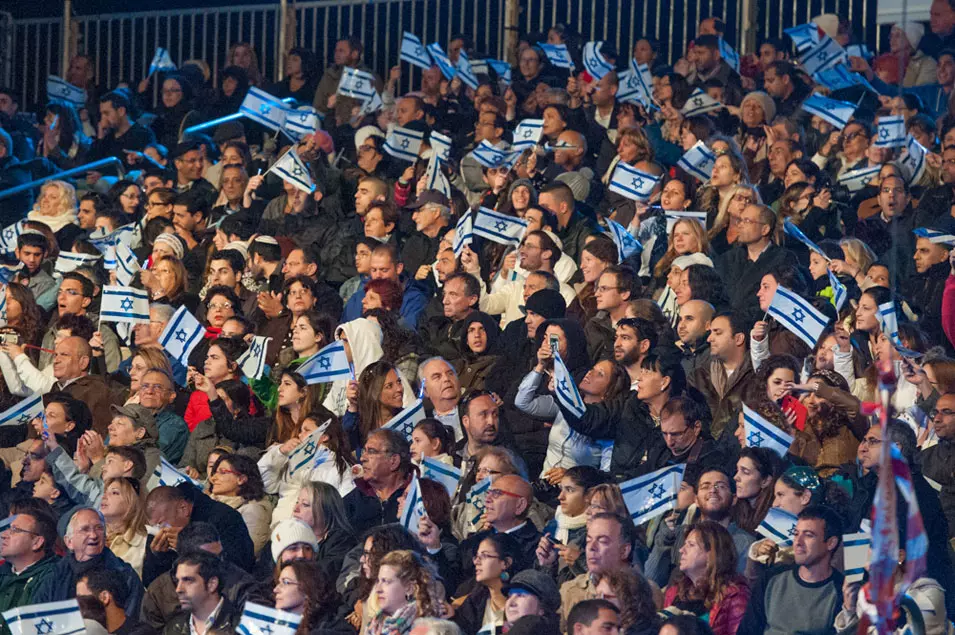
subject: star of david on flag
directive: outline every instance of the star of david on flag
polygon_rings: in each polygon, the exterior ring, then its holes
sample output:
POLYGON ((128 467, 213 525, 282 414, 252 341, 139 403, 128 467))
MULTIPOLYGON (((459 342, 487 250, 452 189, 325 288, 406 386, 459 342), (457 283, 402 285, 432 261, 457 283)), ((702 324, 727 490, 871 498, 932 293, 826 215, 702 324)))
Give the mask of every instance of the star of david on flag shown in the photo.
POLYGON ((438 66, 446 80, 452 80, 459 70, 452 64, 440 45, 437 43, 432 43, 426 47, 434 63, 438 66))
POLYGON ((710 178, 716 158, 716 156, 701 140, 694 145, 678 160, 678 166, 699 180, 705 182, 710 178))
POLYGON ((62 601, 21 606, 3 612, 2 615, 8 626, 12 635, 78 635, 87 631, 76 599, 62 601))
POLYGON ((539 143, 542 133, 543 119, 524 119, 518 124, 513 133, 513 142, 511 147, 516 150, 524 150, 531 149, 539 143))
POLYGON ((719 40, 719 50, 723 59, 738 73, 740 69, 740 57, 736 50, 726 42, 724 38, 720 37, 719 40))
POLYGON ((865 77, 858 73, 852 71, 844 64, 839 64, 823 71, 817 72, 813 79, 819 84, 826 87, 831 91, 836 91, 857 86, 861 86, 874 93, 879 94, 865 77))
POLYGON ((357 117, 359 120, 364 117, 379 111, 383 108, 383 103, 377 90, 374 90, 371 97, 364 101, 358 113, 357 117))
POLYGON ((914 185, 921 179, 924 173, 926 165, 926 158, 928 154, 928 150, 917 141, 912 135, 908 135, 905 145, 906 151, 899 164, 904 177, 909 185, 914 185))
POLYGON ((450 464, 445 463, 432 457, 423 457, 421 464, 421 470, 422 478, 434 480, 442 484, 448 492, 449 496, 453 498, 458 488, 459 483, 462 477, 462 470, 450 464))
POLYGON ((87 95, 86 91, 78 87, 74 86, 60 77, 53 75, 49 75, 46 84, 48 97, 64 100, 73 104, 79 107, 85 107, 87 99, 87 95))
POLYGON ((466 495, 465 504, 473 509, 474 513, 469 523, 473 528, 480 520, 485 510, 485 503, 487 491, 490 489, 491 481, 490 476, 474 484, 466 495))
POLYGON ((206 330, 185 306, 181 306, 167 325, 159 339, 161 345, 172 358, 177 360, 184 366, 188 367, 188 358, 194 348, 205 336, 206 330))
POLYGON ((159 486, 175 486, 181 483, 189 483, 202 491, 204 485, 182 472, 164 457, 160 457, 160 462, 154 470, 153 475, 157 480, 159 486))
POLYGON ((794 515, 780 508, 772 507, 768 512, 766 516, 757 528, 756 533, 771 540, 778 545, 786 545, 791 544, 796 532, 797 517, 794 515))
POLYGON ((585 68, 590 75, 598 80, 602 79, 606 74, 614 70, 612 65, 606 60, 600 52, 603 42, 601 41, 591 41, 586 43, 583 49, 583 63, 585 68))
POLYGON ((327 383, 340 379, 354 379, 342 340, 336 340, 323 348, 300 366, 297 371, 305 380, 309 384, 327 383))
POLYGON ((296 188, 310 194, 317 188, 313 180, 309 169, 298 155, 295 147, 291 147, 288 151, 279 158, 266 173, 273 173, 296 188))
POLYGON ((645 201, 649 199, 659 181, 660 177, 644 172, 625 163, 620 161, 613 172, 608 189, 632 200, 639 201, 645 201))
MULTIPOLYGON (((95 255, 60 251, 54 267, 55 273, 63 274, 74 271, 79 268, 89 265, 102 257, 95 255)), ((123 284, 129 284, 124 282, 123 284)))
POLYGON ((496 73, 498 77, 505 85, 510 86, 512 82, 512 69, 510 64, 505 61, 493 59, 488 59, 487 62, 490 67, 496 73))
POLYGON ((252 341, 247 351, 242 354, 237 361, 237 363, 245 376, 251 379, 260 379, 264 372, 265 368, 265 360, 268 344, 272 339, 271 337, 261 336, 254 336, 252 341))
POLYGON ((721 103, 713 98, 701 89, 697 88, 691 95, 681 110, 681 114, 685 117, 697 116, 717 110, 723 107, 721 103))
POLYGON ((419 478, 414 476, 406 491, 404 505, 399 522, 405 529, 414 535, 417 535, 419 524, 422 518, 426 517, 427 515, 423 499, 419 485, 419 478))
POLYGON ((878 127, 875 144, 878 147, 882 148, 901 147, 905 145, 906 132, 905 131, 905 121, 903 116, 878 117, 878 127))
POLYGON ((301 619, 300 615, 250 602, 246 602, 236 632, 240 635, 294 635, 301 619))
POLYGON ((828 323, 828 318, 817 310, 805 299, 799 296, 790 290, 780 285, 777 289, 767 312, 779 321, 785 328, 804 341, 810 348, 814 348, 818 340, 828 323))
POLYGON ((294 141, 299 141, 309 135, 316 133, 321 127, 321 116, 316 109, 310 106, 303 106, 296 109, 291 109, 287 111, 282 130, 288 137, 294 141))
POLYGON ((865 566, 869 560, 868 552, 871 544, 871 532, 860 531, 860 532, 849 534, 843 534, 844 562, 845 570, 844 572, 845 580, 850 583, 860 582, 863 578, 865 573, 865 566))
POLYGON ((820 40, 819 29, 815 23, 810 23, 798 25, 784 30, 784 33, 790 36, 798 52, 801 53, 819 44, 820 40))
POLYGON ((297 446, 288 454, 288 475, 292 476, 302 469, 310 466, 313 467, 316 465, 316 460, 323 449, 327 452, 327 448, 322 445, 321 439, 328 427, 328 422, 327 422, 312 432, 297 446))
POLYGON ((0 265, 0 285, 7 285, 14 280, 15 277, 23 270, 24 266, 22 262, 19 262, 15 265, 0 265))
POLYGON ((642 252, 643 248, 642 244, 623 226, 610 218, 606 219, 611 238, 613 239, 618 251, 618 263, 622 262, 633 254, 642 252))
POLYGON ((850 193, 854 193, 859 191, 866 187, 872 180, 876 179, 882 166, 877 164, 876 166, 853 170, 842 174, 837 180, 839 184, 845 186, 850 193))
POLYGON ((412 33, 404 32, 401 45, 400 54, 400 59, 413 65, 426 70, 430 69, 433 63, 429 54, 420 39, 412 33))
POLYGON ((141 268, 137 258, 129 246, 120 243, 115 246, 116 272, 117 281, 121 284, 126 286, 130 285, 136 274, 140 272, 141 268))
POLYGON ((839 280, 836 274, 831 269, 827 269, 827 272, 833 293, 832 301, 837 311, 840 311, 848 298, 847 288, 839 280))
POLYGON ((139 323, 149 323, 149 296, 147 291, 128 286, 112 285, 103 286, 101 299, 100 320, 112 322, 139 323))
POLYGON ((578 418, 582 418, 586 412, 586 406, 570 372, 565 363, 562 359, 559 351, 553 351, 554 361, 554 390, 559 403, 578 418))
POLYGON ((818 73, 848 62, 848 57, 844 49, 835 41, 827 36, 822 36, 817 44, 806 50, 799 56, 799 63, 809 76, 814 76, 818 73))
POLYGON ((768 421, 755 411, 743 403, 744 433, 747 447, 760 447, 770 449, 782 459, 786 456, 793 441, 794 437, 786 433, 768 421))
POLYGON ((519 245, 523 237, 528 224, 526 220, 516 217, 504 215, 481 206, 473 220, 473 234, 498 243, 519 245))
POLYGON ((239 109, 240 114, 276 132, 282 129, 286 119, 288 108, 279 98, 253 86, 248 91, 239 109))
POLYGON ((566 44, 551 44, 540 42, 536 44, 544 53, 548 60, 553 66, 573 71, 575 67, 566 44))
POLYGON ((458 221, 455 227, 455 234, 453 244, 453 250, 456 257, 460 257, 465 246, 472 243, 474 234, 472 216, 470 211, 466 211, 458 221))
POLYGON ((423 406, 423 399, 417 399, 382 426, 400 433, 410 442, 412 433, 416 425, 425 418, 425 414, 423 406))
POLYGON ((492 168, 509 167, 511 151, 507 148, 501 149, 494 146, 486 140, 482 140, 469 155, 483 167, 492 168))
POLYGON ((457 66, 458 74, 463 83, 473 90, 476 90, 479 84, 473 67, 466 53, 462 49, 459 53, 459 57, 457 66))
POLYGON ((618 74, 618 89, 616 100, 622 102, 639 103, 648 109, 653 107, 652 88, 652 74, 648 64, 637 64, 636 60, 631 59, 628 71, 618 74))
POLYGON ((150 65, 149 75, 153 75, 157 72, 164 71, 176 70, 177 66, 172 60, 168 50, 160 47, 156 49, 155 53, 150 65))
POLYGON ((349 67, 345 67, 337 89, 337 93, 349 97, 365 101, 370 100, 376 91, 376 84, 374 75, 369 72, 349 67))
POLYGON ((813 92, 802 104, 802 109, 810 113, 818 116, 831 124, 838 129, 842 130, 846 126, 856 110, 856 105, 851 103, 834 99, 813 92))
POLYGON ((412 163, 418 159, 421 145, 424 139, 424 133, 422 132, 402 127, 395 127, 393 131, 388 135, 384 144, 385 151, 391 156, 404 161, 412 163))
POLYGON ((0 426, 9 425, 22 425, 27 424, 44 413, 42 399, 42 395, 38 394, 34 394, 21 401, 15 405, 0 413, 0 426))
POLYGON ((0 234, 0 252, 7 254, 12 254, 16 250, 18 239, 24 228, 25 221, 21 220, 4 228, 0 234))
POLYGON ((685 468, 684 464, 666 467, 643 476, 632 479, 620 484, 620 489, 626 506, 635 525, 640 525, 674 508, 685 468))
POLYGON ((429 141, 433 154, 439 161, 446 162, 450 161, 450 153, 452 142, 451 138, 443 134, 433 130, 430 134, 429 141))

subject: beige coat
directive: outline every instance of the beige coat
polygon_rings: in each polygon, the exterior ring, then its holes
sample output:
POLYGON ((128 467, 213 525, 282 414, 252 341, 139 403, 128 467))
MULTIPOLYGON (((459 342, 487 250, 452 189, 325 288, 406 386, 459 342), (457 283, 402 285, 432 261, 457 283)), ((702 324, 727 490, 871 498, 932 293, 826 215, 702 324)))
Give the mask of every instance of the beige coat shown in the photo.
POLYGON ((237 496, 211 495, 213 499, 228 505, 239 512, 245 522, 254 546, 254 552, 257 557, 262 548, 270 539, 270 526, 273 507, 271 502, 267 497, 257 500, 247 501, 241 497, 237 496))
POLYGON ((907 88, 917 86, 932 84, 937 81, 936 68, 937 70, 937 62, 931 57, 926 55, 921 51, 916 51, 908 62, 903 80, 903 86, 907 88))
POLYGON ((146 532, 138 533, 132 528, 123 533, 108 536, 108 547, 117 557, 126 562, 133 568, 138 576, 142 577, 142 573, 147 537, 146 532))

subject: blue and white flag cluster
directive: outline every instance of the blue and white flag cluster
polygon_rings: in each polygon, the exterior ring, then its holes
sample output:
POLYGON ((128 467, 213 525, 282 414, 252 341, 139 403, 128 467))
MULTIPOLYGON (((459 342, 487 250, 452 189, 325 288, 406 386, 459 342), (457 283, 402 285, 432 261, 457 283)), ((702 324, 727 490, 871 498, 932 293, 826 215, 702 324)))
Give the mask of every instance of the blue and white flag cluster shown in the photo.
POLYGON ((823 96, 817 93, 812 93, 802 104, 802 109, 821 118, 830 123, 836 128, 841 130, 847 125, 854 114, 857 108, 855 104, 838 100, 823 96))
POLYGON ((829 319, 817 310, 805 299, 786 288, 780 285, 774 295, 768 313, 779 321, 781 325, 805 342, 810 348, 814 348, 818 340, 828 324, 829 319))
POLYGON ((170 356, 184 366, 188 367, 188 358, 194 348, 205 336, 206 330, 196 318, 189 311, 185 306, 181 306, 167 325, 158 341, 170 356))
POLYGON ((473 90, 476 90, 479 84, 473 67, 466 53, 462 49, 459 53, 459 57, 457 66, 458 76, 464 84, 473 90))
POLYGON ((130 285, 136 274, 141 271, 141 266, 131 248, 124 243, 120 242, 115 246, 114 251, 116 262, 116 278, 119 283, 126 286, 130 285))
POLYGON ((785 457, 795 437, 786 433, 768 421, 755 411, 743 403, 744 433, 747 447, 760 447, 770 449, 781 458, 785 457))
POLYGON ((784 545, 791 544, 796 534, 797 516, 786 511, 780 508, 772 507, 768 512, 766 516, 756 530, 758 534, 768 538, 778 545, 784 545))
POLYGON ((520 155, 520 151, 515 151, 508 148, 498 148, 494 146, 486 140, 482 140, 469 155, 483 167, 491 169, 503 167, 511 168, 520 155))
POLYGON ((510 64, 505 61, 493 59, 488 59, 487 62, 490 68, 494 70, 500 80, 504 82, 505 85, 510 86, 512 82, 512 69, 510 64))
POLYGON ((341 379, 353 379, 353 373, 345 351, 344 344, 340 339, 326 346, 299 366, 297 371, 305 380, 309 384, 329 383, 341 379))
POLYGON ((878 125, 877 138, 874 145, 881 148, 901 147, 905 145, 906 132, 905 127, 905 121, 903 116, 894 116, 884 117, 878 117, 878 125))
POLYGON ((431 457, 423 457, 421 465, 422 478, 426 478, 437 481, 443 485, 448 492, 449 496, 453 498, 458 488, 462 475, 462 470, 452 465, 431 457))
POLYGON ((646 475, 632 479, 620 484, 620 489, 626 506, 635 525, 640 525, 674 508, 685 468, 684 464, 666 467, 646 475))
POLYGON ((857 86, 861 86, 875 93, 878 93, 865 77, 858 73, 852 71, 844 64, 839 64, 823 71, 817 72, 813 79, 819 84, 826 87, 831 91, 836 91, 857 86))
POLYGON ((34 419, 43 415, 44 409, 41 394, 34 394, 21 401, 15 405, 0 413, 0 426, 9 425, 22 425, 27 424, 34 419))
POLYGON ((544 53, 547 59, 554 67, 566 69, 573 71, 575 67, 566 44, 551 44, 539 42, 536 44, 544 53))
POLYGON ((517 217, 504 215, 481 206, 473 222, 473 234, 498 243, 519 245, 523 239, 524 233, 528 225, 527 221, 517 217))
POLYGON ((103 286, 101 301, 101 306, 99 315, 100 321, 132 323, 149 323, 149 297, 147 291, 128 286, 112 285, 103 286))
POLYGON ((617 163, 616 167, 612 175, 608 189, 632 200, 639 201, 645 201, 649 199, 659 181, 660 177, 644 172, 621 161, 617 163))

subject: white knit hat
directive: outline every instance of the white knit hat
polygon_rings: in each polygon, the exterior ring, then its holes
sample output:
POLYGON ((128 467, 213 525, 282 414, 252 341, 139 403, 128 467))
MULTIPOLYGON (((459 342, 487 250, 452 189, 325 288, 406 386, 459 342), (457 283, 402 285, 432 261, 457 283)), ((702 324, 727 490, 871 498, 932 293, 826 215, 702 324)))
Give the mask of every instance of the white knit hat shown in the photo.
POLYGON ((182 260, 185 252, 185 246, 183 240, 175 234, 166 232, 158 235, 154 240, 154 244, 161 243, 167 245, 174 253, 178 260, 182 260))
POLYGON ((278 563, 282 552, 294 544, 303 543, 310 545, 314 551, 318 549, 318 542, 312 529, 302 521, 297 519, 292 518, 281 521, 274 529, 271 536, 271 549, 274 562, 278 563))
POLYGON ((702 253, 694 253, 677 257, 672 263, 671 266, 684 270, 693 265, 704 265, 713 268, 713 263, 711 259, 702 253))
POLYGON ((924 27, 921 23, 915 22, 907 22, 894 24, 892 28, 900 30, 904 33, 912 49, 917 49, 921 40, 923 37, 925 32, 924 27))

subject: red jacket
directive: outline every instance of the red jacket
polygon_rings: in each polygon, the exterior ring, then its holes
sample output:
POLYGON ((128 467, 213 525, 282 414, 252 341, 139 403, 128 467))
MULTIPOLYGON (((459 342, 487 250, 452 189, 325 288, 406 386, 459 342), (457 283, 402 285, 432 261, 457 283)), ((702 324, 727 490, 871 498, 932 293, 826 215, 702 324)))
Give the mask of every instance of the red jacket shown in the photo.
MULTIPOLYGON (((709 624, 715 635, 735 635, 746 610, 751 591, 745 580, 741 577, 737 576, 724 591, 724 596, 722 601, 712 606, 709 612, 709 624)), ((675 584, 668 587, 665 594, 665 606, 672 606, 676 599, 678 588, 675 584)))

